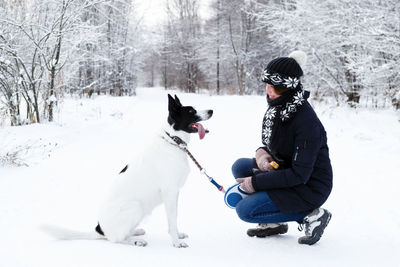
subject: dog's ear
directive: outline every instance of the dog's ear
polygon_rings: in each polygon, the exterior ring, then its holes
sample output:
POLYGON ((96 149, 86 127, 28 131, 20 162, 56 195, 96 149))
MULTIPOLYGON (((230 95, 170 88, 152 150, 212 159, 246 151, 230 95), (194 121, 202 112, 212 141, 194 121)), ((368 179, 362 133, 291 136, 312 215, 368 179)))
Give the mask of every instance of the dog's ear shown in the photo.
POLYGON ((178 97, 175 95, 175 101, 178 105, 182 107, 182 105, 178 97))
POLYGON ((173 97, 169 94, 168 95, 168 108, 169 112, 175 112, 177 111, 178 105, 177 106, 176 102, 173 97))

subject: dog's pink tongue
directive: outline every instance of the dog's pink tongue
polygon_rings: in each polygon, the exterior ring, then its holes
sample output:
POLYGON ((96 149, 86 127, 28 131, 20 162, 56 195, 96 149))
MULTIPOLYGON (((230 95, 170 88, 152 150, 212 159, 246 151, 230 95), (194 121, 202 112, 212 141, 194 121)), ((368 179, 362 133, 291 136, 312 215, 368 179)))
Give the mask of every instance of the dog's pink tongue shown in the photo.
POLYGON ((206 133, 204 127, 199 123, 194 123, 194 125, 198 130, 199 138, 202 139, 204 138, 206 133))

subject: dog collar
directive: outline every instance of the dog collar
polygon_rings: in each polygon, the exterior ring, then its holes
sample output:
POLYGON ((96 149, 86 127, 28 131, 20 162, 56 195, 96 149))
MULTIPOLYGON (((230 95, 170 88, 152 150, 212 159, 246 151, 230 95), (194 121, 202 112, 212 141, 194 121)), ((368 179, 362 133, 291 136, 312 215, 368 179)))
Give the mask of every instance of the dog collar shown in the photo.
MULTIPOLYGON (((181 139, 181 138, 177 136, 173 136, 166 131, 165 130, 166 135, 171 139, 173 140, 175 144, 171 143, 172 144, 178 146, 180 148, 185 148, 187 147, 187 143, 181 139)), ((162 136, 162 138, 168 142, 169 143, 170 143, 167 139, 162 136)))

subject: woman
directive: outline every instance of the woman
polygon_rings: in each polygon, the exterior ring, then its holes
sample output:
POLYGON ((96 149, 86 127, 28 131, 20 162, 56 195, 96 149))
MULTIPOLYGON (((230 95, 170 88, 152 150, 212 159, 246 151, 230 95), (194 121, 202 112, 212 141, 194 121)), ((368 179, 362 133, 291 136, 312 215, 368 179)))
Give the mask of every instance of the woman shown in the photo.
POLYGON ((327 143, 326 131, 308 101, 309 92, 302 89, 300 78, 303 74, 301 66, 305 64, 306 56, 303 51, 295 51, 287 57, 280 57, 271 61, 263 72, 262 81, 266 83, 266 88, 268 108, 264 116, 262 128, 262 142, 264 146, 257 149, 255 158, 240 158, 232 166, 233 175, 240 184, 240 188, 251 195, 239 202, 236 207, 237 214, 244 222, 259 223, 257 228, 247 230, 248 235, 260 237, 286 233, 288 229, 287 221, 295 221, 305 228, 305 236, 298 239, 299 244, 314 244, 320 239, 331 217, 330 211, 320 208, 327 199, 332 189, 332 171, 327 143), (269 163, 276 162, 279 168, 275 170, 269 163))

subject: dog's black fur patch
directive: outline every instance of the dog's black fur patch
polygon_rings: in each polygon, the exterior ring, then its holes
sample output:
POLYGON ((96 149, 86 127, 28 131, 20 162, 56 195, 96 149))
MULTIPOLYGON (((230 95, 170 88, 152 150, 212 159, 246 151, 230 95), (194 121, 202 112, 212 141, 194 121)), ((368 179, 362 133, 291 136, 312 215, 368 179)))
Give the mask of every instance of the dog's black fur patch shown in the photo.
POLYGON ((128 165, 126 165, 120 172, 119 174, 123 173, 128 169, 128 165))
POLYGON ((99 224, 99 222, 95 229, 98 234, 99 232, 99 234, 104 236, 105 235, 99 224))
MULTIPOLYGON (((177 131, 181 130, 190 133, 195 133, 199 130, 191 125, 202 120, 202 119, 197 113, 197 111, 191 106, 183 106, 180 101, 176 94, 174 99, 169 93, 168 96, 169 101, 168 106, 169 114, 168 119, 168 123, 177 131)), ((213 112, 212 110, 208 110, 208 114, 211 116, 213 112)))

